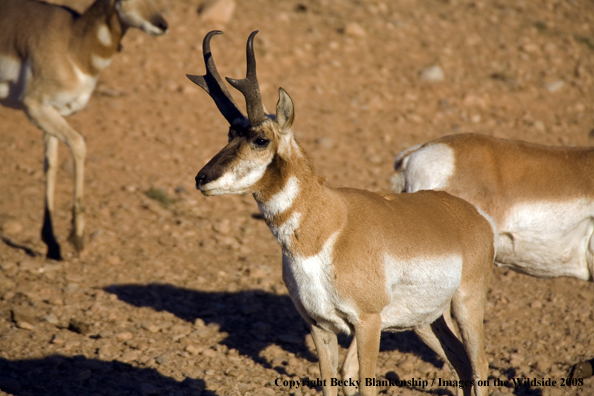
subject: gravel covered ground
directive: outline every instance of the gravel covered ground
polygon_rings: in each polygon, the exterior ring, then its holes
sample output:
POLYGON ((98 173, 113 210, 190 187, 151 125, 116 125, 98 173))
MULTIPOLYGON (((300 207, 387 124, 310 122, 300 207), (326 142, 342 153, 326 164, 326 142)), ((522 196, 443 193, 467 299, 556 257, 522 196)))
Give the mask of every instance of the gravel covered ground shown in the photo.
MULTIPOLYGON (((281 279, 281 252, 250 196, 204 197, 193 188, 196 172, 226 143, 226 124, 209 97, 185 78, 186 73, 203 74, 201 40, 208 31, 220 27, 226 34, 213 39, 213 50, 221 75, 243 77, 245 41, 252 30, 261 30, 255 42, 262 96, 272 109, 280 85, 290 93, 296 105, 296 135, 330 185, 389 191, 393 157, 403 149, 446 134, 469 131, 554 145, 590 145, 594 138, 594 8, 591 0, 493 1, 438 0, 366 1, 354 0, 238 1, 228 22, 219 20, 226 15, 198 14, 195 0, 161 1, 171 31, 157 39, 131 30, 124 39, 122 52, 105 72, 87 108, 68 119, 85 137, 88 147, 86 179, 87 250, 78 258, 66 240, 70 225, 73 165, 68 151, 62 144, 56 200, 56 229, 66 260, 48 261, 39 234, 43 218, 43 134, 28 122, 24 113, 0 107, 0 328, 0 395, 296 395, 321 394, 320 388, 275 386, 275 379, 316 379, 319 375, 316 354, 306 326, 294 308, 281 279)), ((572 279, 541 280, 495 268, 489 293, 485 335, 491 378, 566 378, 568 368, 580 359, 594 357, 593 284, 572 279)), ((448 369, 411 332, 384 335, 378 362, 377 375, 392 379, 452 379, 448 369)), ((587 379, 579 387, 490 386, 492 394, 541 395, 594 395, 594 379, 587 379)), ((454 387, 428 386, 381 389, 387 395, 455 395, 454 387)), ((68 3, 82 10, 90 1, 72 1, 68 3)), ((341 337, 342 357, 350 340, 341 337)))

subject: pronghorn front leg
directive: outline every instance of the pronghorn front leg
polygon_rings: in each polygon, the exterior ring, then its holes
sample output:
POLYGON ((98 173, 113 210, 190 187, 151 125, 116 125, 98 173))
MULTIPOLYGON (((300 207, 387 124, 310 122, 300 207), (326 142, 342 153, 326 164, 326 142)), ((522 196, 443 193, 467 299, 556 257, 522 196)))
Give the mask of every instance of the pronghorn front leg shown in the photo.
POLYGON ((57 138, 47 133, 44 134, 45 150, 45 159, 44 168, 46 180, 44 218, 42 230, 42 240, 48 246, 47 255, 48 259, 61 260, 62 258, 59 244, 57 243, 53 227, 52 219, 54 211, 54 197, 58 157, 58 142, 57 138))
POLYGON ((323 396, 336 396, 338 391, 337 386, 331 386, 331 378, 337 378, 338 354, 338 344, 336 334, 323 329, 312 323, 311 333, 318 353, 321 375, 323 382, 323 396))
MULTIPOLYGON (((25 110, 31 121, 46 133, 66 143, 70 149, 74 158, 75 180, 73 214, 73 227, 69 239, 79 253, 83 249, 84 219, 84 203, 83 198, 84 184, 84 161, 86 154, 86 145, 82 136, 71 127, 55 108, 49 105, 40 104, 37 100, 25 99, 25 110)), ((46 189, 46 194, 51 194, 51 197, 46 196, 46 203, 49 202, 49 206, 46 205, 46 216, 43 230, 45 233, 46 223, 52 232, 51 227, 51 220, 53 201, 53 187, 48 183, 46 189)), ((56 170, 51 168, 51 163, 47 176, 51 178, 52 171, 54 174, 56 170)), ((55 250, 51 251, 48 248, 48 255, 55 254, 55 250)), ((53 149, 49 148, 50 158, 53 149)), ((48 149, 46 146, 46 156, 48 153, 48 149)), ((55 143, 50 143, 50 146, 55 143)))
POLYGON ((373 385, 368 386, 366 383, 367 380, 372 381, 376 378, 376 364, 380 346, 382 319, 378 312, 373 314, 360 314, 359 321, 355 326, 355 331, 357 343, 357 349, 359 368, 360 392, 361 396, 377 396, 376 387, 373 385))

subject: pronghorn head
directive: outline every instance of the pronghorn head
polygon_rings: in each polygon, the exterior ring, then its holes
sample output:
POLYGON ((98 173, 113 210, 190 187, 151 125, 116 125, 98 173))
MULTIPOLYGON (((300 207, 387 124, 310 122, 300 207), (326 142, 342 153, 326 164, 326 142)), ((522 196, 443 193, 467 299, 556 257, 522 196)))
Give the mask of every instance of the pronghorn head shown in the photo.
POLYGON ((115 8, 121 22, 127 27, 134 27, 139 29, 150 35, 156 36, 164 34, 167 32, 168 26, 167 22, 159 12, 153 1, 154 0, 115 0, 115 8))
POLYGON ((277 169, 270 165, 289 153, 299 149, 293 138, 292 129, 294 114, 293 102, 284 89, 279 88, 279 98, 275 115, 266 114, 262 100, 256 75, 256 65, 253 47, 253 40, 258 31, 253 32, 249 37, 246 50, 247 58, 247 74, 245 79, 239 80, 227 78, 228 82, 242 93, 246 99, 247 117, 242 114, 227 89, 216 68, 210 49, 210 41, 213 36, 223 32, 212 31, 206 35, 203 44, 203 51, 207 72, 204 76, 187 75, 189 79, 204 89, 213 99, 219 110, 230 124, 228 144, 206 164, 196 177, 196 187, 205 195, 239 194, 254 193, 264 188, 265 180, 277 169))

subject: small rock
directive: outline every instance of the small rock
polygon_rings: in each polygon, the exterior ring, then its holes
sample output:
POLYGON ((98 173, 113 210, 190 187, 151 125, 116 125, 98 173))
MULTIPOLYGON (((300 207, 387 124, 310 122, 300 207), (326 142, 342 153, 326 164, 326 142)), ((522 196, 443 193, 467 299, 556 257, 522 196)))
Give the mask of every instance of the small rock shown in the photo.
POLYGON ((421 71, 420 76, 420 80, 430 82, 437 82, 444 81, 445 77, 443 69, 439 65, 434 65, 426 68, 421 71))
POLYGON ((160 365, 168 365, 169 361, 169 356, 168 358, 167 354, 163 354, 156 357, 155 356, 155 361, 160 365))
POLYGON ((542 301, 538 300, 536 300, 531 303, 530 304, 530 308, 536 309, 540 309, 543 306, 542 301))
POLYGON ((107 262, 111 265, 116 266, 120 264, 121 264, 121 258, 115 255, 111 255, 107 257, 107 262))
POLYGON ((84 322, 75 319, 71 319, 69 323, 68 330, 72 331, 76 333, 84 335, 88 334, 91 330, 91 326, 88 324, 84 322))
POLYGON ((2 232, 8 236, 16 236, 20 234, 23 230, 23 228, 22 224, 15 220, 7 220, 2 226, 2 232))
POLYGON ((366 37, 367 34, 365 30, 360 25, 355 22, 350 22, 352 23, 347 24, 344 30, 345 34, 346 34, 352 37, 356 37, 361 38, 366 37))
POLYGON ((272 367, 283 367, 286 362, 286 360, 284 358, 280 357, 276 357, 272 359, 271 364, 272 367))
POLYGON ((545 84, 545 88, 550 92, 553 93, 559 91, 565 84, 565 82, 561 80, 558 80, 553 82, 545 84))
POLYGON ((32 259, 26 259, 19 262, 19 268, 24 271, 27 271, 31 273, 39 273, 42 266, 42 263, 36 260, 32 259))
POLYGON ((263 278, 267 275, 265 271, 261 268, 253 268, 255 269, 250 269, 249 274, 250 277, 253 278, 258 279, 263 278))
POLYGON ((187 345, 185 349, 186 351, 193 355, 197 355, 200 353, 204 350, 205 350, 205 347, 199 346, 198 347, 190 344, 191 345, 187 345))
POLYGON ((210 348, 206 348, 200 353, 203 355, 209 357, 215 357, 217 356, 217 352, 214 350, 210 348))
POLYGON ((229 219, 224 219, 214 225, 213 229, 217 232, 224 235, 228 234, 231 230, 231 223, 229 219))
POLYGON ((21 391, 22 387, 19 381, 13 378, 7 377, 0 377, 0 389, 10 394, 16 394, 21 391))
POLYGON ((125 332, 121 332, 115 335, 116 338, 122 341, 126 341, 132 339, 134 336, 131 332, 127 331, 123 331, 125 332))
POLYGON ((59 323, 57 316, 53 313, 49 313, 49 314, 42 316, 42 319, 51 324, 55 325, 59 323))
POLYGON ((315 378, 315 377, 319 377, 320 373, 319 366, 318 364, 311 364, 307 369, 308 374, 309 374, 315 378))
POLYGON ((52 338, 51 343, 57 345, 61 345, 65 344, 66 340, 60 335, 54 335, 52 338))
POLYGON ((525 359, 526 358, 522 355, 517 353, 512 353, 510 356, 510 365, 513 367, 518 367, 525 359))
POLYGON ((18 328, 25 330, 29 330, 30 331, 34 329, 34 327, 31 323, 24 321, 18 321, 16 324, 18 328))
POLYGON ((129 350, 121 355, 120 360, 124 362, 131 362, 137 360, 140 354, 141 353, 137 350, 129 350))
POLYGON ((235 7, 235 0, 207 0, 200 5, 198 9, 198 13, 203 21, 211 22, 217 24, 227 24, 231 20, 235 7))

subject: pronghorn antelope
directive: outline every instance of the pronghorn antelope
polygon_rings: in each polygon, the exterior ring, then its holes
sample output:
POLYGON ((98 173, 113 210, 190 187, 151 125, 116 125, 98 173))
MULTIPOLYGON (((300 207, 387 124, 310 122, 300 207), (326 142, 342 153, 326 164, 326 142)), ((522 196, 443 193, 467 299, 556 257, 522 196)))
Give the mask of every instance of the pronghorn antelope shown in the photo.
MULTIPOLYGON (((592 281, 594 272, 594 148, 551 147, 514 140, 499 139, 477 134, 462 134, 443 137, 404 151, 396 157, 393 187, 396 192, 415 192, 421 190, 443 190, 471 202, 493 218, 499 229, 496 264, 530 275, 543 278, 566 276, 592 281)), ((583 375, 574 368, 573 375, 579 376, 583 375)), ((591 362, 590 367, 581 369, 591 374, 591 362)))
POLYGON ((24 110, 32 123, 43 130, 45 143, 45 168, 46 178, 44 223, 42 229, 42 239, 48 247, 47 258, 61 259, 60 247, 56 240, 52 224, 54 204, 54 194, 58 155, 58 139, 67 144, 74 159, 75 171, 74 182, 73 227, 69 238, 77 251, 83 250, 84 218, 83 188, 86 147, 83 137, 69 125, 63 117, 81 110, 87 103, 94 89, 100 73, 107 67, 118 50, 123 36, 128 28, 135 27, 151 35, 161 35, 167 31, 167 22, 157 11, 152 0, 97 0, 81 15, 68 8, 34 0, 0 0, 0 104, 24 110))
MULTIPOLYGON (((357 339, 348 356, 358 356, 358 361, 347 365, 350 370, 357 365, 360 395, 376 395, 375 372, 381 330, 396 331, 412 329, 443 359, 451 365, 462 381, 486 380, 488 368, 483 346, 483 319, 487 284, 494 256, 495 226, 471 204, 445 193, 428 191, 415 194, 383 196, 363 190, 327 187, 316 174, 308 157, 293 136, 294 107, 290 96, 281 87, 275 115, 267 114, 261 99, 257 78, 253 42, 256 32, 251 33, 247 43, 247 76, 244 80, 226 79, 245 96, 248 117, 241 113, 217 71, 210 48, 210 39, 220 31, 213 31, 206 35, 203 44, 203 53, 207 71, 205 76, 187 76, 209 94, 230 125, 228 144, 205 165, 196 176, 196 186, 205 196, 252 193, 267 224, 283 250, 283 278, 296 308, 309 324, 319 356, 324 395, 337 395, 337 389, 330 380, 337 377, 338 351, 336 332, 354 333, 357 339), (443 314, 450 309, 461 330, 462 343, 450 329, 443 314)), ((353 395, 356 387, 344 386, 345 394, 353 395)), ((343 380, 357 375, 343 370, 343 380)), ((469 385, 464 390, 465 395, 471 394, 473 387, 469 385)), ((475 395, 483 394, 479 386, 474 386, 475 395)))

